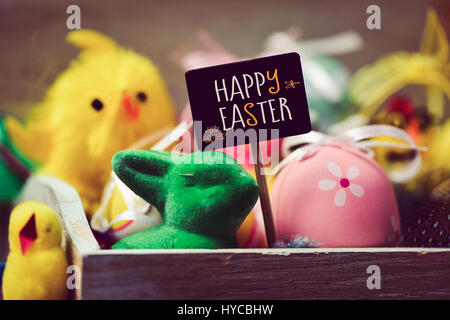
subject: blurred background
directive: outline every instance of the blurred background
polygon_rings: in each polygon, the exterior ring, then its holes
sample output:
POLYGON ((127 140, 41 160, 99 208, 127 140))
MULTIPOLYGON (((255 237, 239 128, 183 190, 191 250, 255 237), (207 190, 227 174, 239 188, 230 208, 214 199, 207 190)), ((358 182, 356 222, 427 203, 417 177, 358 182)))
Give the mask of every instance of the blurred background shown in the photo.
MULTIPOLYGON (((450 1, 426 0, 369 1, 357 0, 278 1, 270 0, 248 1, 162 1, 113 0, 105 1, 58 1, 50 0, 32 1, 0 0, 0 115, 9 114, 22 120, 29 106, 42 100, 45 90, 78 54, 78 50, 67 43, 65 37, 68 31, 66 24, 68 5, 75 4, 81 8, 81 28, 95 29, 111 37, 123 46, 131 48, 151 58, 160 69, 178 111, 182 110, 187 101, 184 72, 172 59, 173 53, 189 47, 194 43, 200 30, 205 30, 220 44, 238 57, 252 57, 261 52, 264 41, 272 32, 285 30, 294 25, 300 27, 302 40, 328 36, 355 29, 361 36, 365 44, 359 51, 334 57, 352 72, 388 53, 399 51, 418 51, 425 23, 427 7, 435 8, 446 33, 450 34, 450 1), (366 27, 367 7, 376 3, 381 9, 381 30, 370 30, 366 27)), ((5 260, 6 246, 7 216, 0 216, 0 262, 5 260)))
POLYGON ((446 31, 450 29, 450 2, 442 0, 429 0, 365 1, 357 0, 335 1, 331 0, 309 1, 273 1, 268 0, 250 1, 140 1, 136 0, 124 1, 115 0, 105 1, 54 1, 50 0, 32 1, 1 0, 0 5, 0 38, 2 42, 0 56, 0 112, 6 112, 21 117, 28 103, 41 100, 46 89, 53 81, 58 73, 66 68, 70 60, 76 57, 78 50, 66 43, 65 36, 68 31, 66 25, 66 8, 72 3, 81 7, 81 27, 95 29, 110 36, 120 44, 134 49, 152 59, 160 69, 178 109, 182 108, 187 100, 183 71, 170 58, 171 52, 193 43, 199 30, 206 30, 227 49, 241 57, 250 57, 260 52, 264 41, 272 32, 286 29, 296 24, 302 28, 302 39, 322 37, 353 29, 360 33, 364 41, 362 50, 336 58, 352 71, 374 60, 382 54, 398 50, 417 51, 424 27, 427 7, 431 6, 436 9, 446 31), (381 7, 381 30, 368 30, 366 26, 366 9, 372 3, 381 7))

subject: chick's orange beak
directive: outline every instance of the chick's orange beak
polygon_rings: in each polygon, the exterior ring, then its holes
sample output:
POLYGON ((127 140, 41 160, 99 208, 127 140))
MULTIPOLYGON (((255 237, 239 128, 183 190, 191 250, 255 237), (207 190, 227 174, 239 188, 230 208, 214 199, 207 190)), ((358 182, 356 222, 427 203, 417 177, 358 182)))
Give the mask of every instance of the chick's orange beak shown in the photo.
POLYGON ((412 118, 406 130, 407 132, 415 142, 417 142, 419 137, 420 131, 420 126, 419 122, 416 118, 412 118))
POLYGON ((35 214, 33 214, 30 218, 26 224, 21 230, 19 234, 20 241, 21 245, 22 254, 25 255, 25 254, 37 238, 37 232, 36 227, 35 214))
POLYGON ((131 99, 131 97, 129 93, 125 93, 123 97, 122 102, 123 107, 125 110, 125 114, 126 120, 133 121, 137 119, 138 119, 140 111, 140 104, 137 104, 133 105, 131 99))

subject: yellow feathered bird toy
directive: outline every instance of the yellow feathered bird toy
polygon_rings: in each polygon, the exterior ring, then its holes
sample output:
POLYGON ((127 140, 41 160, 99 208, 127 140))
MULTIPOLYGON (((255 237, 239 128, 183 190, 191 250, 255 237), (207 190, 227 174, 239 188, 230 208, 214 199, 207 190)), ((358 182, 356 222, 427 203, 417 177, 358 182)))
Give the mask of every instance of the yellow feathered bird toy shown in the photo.
MULTIPOLYGON (((449 121, 446 117, 445 105, 450 98, 450 48, 446 33, 434 10, 429 8, 419 52, 397 52, 383 57, 375 62, 360 69, 353 76, 349 87, 348 94, 351 101, 360 108, 360 115, 367 122, 372 122, 395 125, 401 127, 411 134, 417 144, 428 148, 428 152, 423 154, 422 173, 437 169, 438 164, 448 162, 449 150, 441 147, 449 140, 449 129, 440 128, 449 121), (404 88, 409 86, 418 86, 426 93, 426 104, 422 111, 411 103, 409 115, 402 112, 390 113, 388 109, 390 104, 389 99, 394 97, 404 88), (433 150, 438 144, 433 141, 442 139, 439 149, 433 150)), ((377 161, 385 168, 394 169, 401 167, 414 156, 414 152, 406 152, 401 149, 381 147, 383 148, 375 148, 377 161)), ((388 142, 400 142, 391 138, 382 139, 388 142)), ((418 186, 417 182, 411 181, 414 188, 418 186)))
POLYGON ((359 106, 362 114, 368 119, 372 118, 388 98, 406 86, 417 85, 422 87, 426 90, 427 106, 430 112, 438 121, 444 116, 445 97, 450 98, 450 74, 449 45, 445 31, 438 19, 436 12, 430 8, 427 13, 427 19, 419 52, 397 52, 386 56, 369 65, 357 70, 350 83, 348 93, 350 99, 355 105, 359 106))
POLYGON ((55 212, 45 204, 35 201, 27 201, 18 205, 13 211, 10 218, 9 233, 10 252, 8 256, 3 276, 2 291, 5 300, 41 300, 46 299, 51 300, 67 298, 66 272, 67 266, 67 261, 65 253, 61 245, 62 232, 58 218, 55 212))
POLYGON ((69 68, 62 73, 48 90, 44 101, 32 110, 24 125, 12 118, 5 119, 5 127, 10 139, 21 152, 34 161, 42 164, 38 172, 57 176, 76 188, 81 198, 88 218, 94 213, 99 203, 104 185, 108 181, 111 168, 110 162, 114 154, 148 135, 163 132, 175 124, 175 113, 164 83, 155 65, 145 57, 131 50, 120 47, 113 40, 98 32, 84 29, 70 32, 67 37, 68 41, 82 50, 78 58, 71 63, 69 68))

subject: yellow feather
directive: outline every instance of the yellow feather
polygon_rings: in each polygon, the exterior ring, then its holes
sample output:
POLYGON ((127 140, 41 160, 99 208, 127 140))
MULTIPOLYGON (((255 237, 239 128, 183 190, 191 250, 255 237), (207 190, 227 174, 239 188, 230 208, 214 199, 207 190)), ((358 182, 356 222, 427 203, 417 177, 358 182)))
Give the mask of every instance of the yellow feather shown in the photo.
POLYGON ((118 49, 117 44, 113 40, 102 34, 96 31, 87 29, 77 30, 69 32, 66 38, 67 41, 73 45, 87 52, 88 51, 94 53, 103 51, 114 50, 118 49))
POLYGON ((349 84, 348 95, 351 102, 360 107, 361 112, 369 118, 373 117, 382 106, 386 99, 406 86, 413 85, 423 86, 426 91, 429 112, 434 115, 438 123, 444 114, 444 95, 450 100, 449 55, 449 46, 446 34, 434 10, 428 9, 426 24, 422 39, 420 52, 397 52, 381 58, 373 64, 365 66, 356 71, 349 84))
MULTIPOLYGON (((175 112, 163 80, 156 67, 149 59, 131 50, 117 46, 114 41, 95 31, 89 30, 70 31, 68 41, 83 49, 78 59, 71 62, 69 68, 62 73, 48 90, 44 101, 36 106, 26 124, 26 128, 39 128, 48 132, 47 137, 32 136, 30 141, 20 143, 30 156, 38 154, 48 146, 50 149, 40 172, 58 176, 76 188, 81 197, 88 217, 94 213, 99 203, 103 188, 109 177, 112 156, 117 152, 128 147, 143 137, 175 125, 175 112), (139 116, 133 120, 129 120, 129 106, 140 106, 139 116), (101 101, 103 108, 99 110, 94 109, 92 105, 95 99, 101 101), (145 94, 146 100, 142 101, 137 97, 140 92, 145 94), (125 95, 129 95, 128 110, 124 101, 125 95)), ((21 138, 27 140, 24 133, 21 138)))
POLYGON ((34 201, 27 201, 18 205, 11 214, 9 229, 10 254, 8 256, 4 273, 2 287, 3 296, 5 300, 18 300, 65 299, 67 296, 66 274, 67 264, 66 254, 61 246, 61 228, 57 215, 51 208, 44 204, 34 201), (36 229, 37 238, 25 253, 23 253, 19 236, 20 232, 30 219, 33 214, 35 215, 36 229))
POLYGON ((33 161, 39 163, 44 163, 48 158, 51 148, 52 143, 51 140, 51 136, 48 127, 42 125, 34 122, 28 122, 28 126, 23 124, 14 118, 10 117, 6 117, 4 121, 6 129, 13 144, 23 153, 33 161))

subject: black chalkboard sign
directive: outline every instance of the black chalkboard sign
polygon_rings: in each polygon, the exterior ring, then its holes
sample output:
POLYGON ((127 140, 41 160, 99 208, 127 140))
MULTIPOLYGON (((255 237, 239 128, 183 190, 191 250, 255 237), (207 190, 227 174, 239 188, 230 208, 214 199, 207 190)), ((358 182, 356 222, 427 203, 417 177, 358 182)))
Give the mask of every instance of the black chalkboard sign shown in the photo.
POLYGON ((185 76, 194 123, 194 132, 199 146, 206 150, 251 143, 311 132, 311 127, 301 65, 300 56, 296 53, 283 54, 187 71, 185 76))

